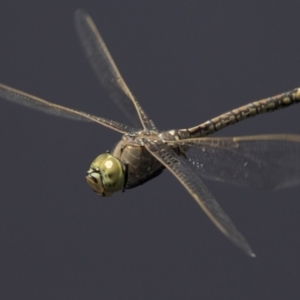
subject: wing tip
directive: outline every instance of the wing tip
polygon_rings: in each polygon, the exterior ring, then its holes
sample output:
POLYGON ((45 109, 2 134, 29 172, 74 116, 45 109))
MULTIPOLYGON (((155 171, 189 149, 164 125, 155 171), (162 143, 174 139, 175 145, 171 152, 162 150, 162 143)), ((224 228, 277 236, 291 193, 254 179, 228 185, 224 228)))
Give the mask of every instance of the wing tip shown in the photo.
POLYGON ((258 256, 253 252, 252 251, 249 253, 247 253, 250 257, 255 258, 258 256))
POLYGON ((78 10, 77 8, 74 14, 74 19, 77 20, 86 19, 88 16, 87 12, 83 9, 82 8, 78 8, 78 10))

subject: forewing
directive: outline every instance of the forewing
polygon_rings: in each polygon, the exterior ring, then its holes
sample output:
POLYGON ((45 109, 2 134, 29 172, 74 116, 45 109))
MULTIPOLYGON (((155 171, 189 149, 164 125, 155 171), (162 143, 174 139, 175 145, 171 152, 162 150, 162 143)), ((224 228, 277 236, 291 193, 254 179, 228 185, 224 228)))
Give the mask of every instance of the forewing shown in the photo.
POLYGON ((82 121, 88 121, 97 123, 123 134, 134 131, 134 129, 122 124, 83 112, 72 109, 49 102, 37 97, 18 90, 2 84, 0 84, 0 98, 25 106, 29 107, 33 109, 41 111, 45 113, 61 117, 82 121))
POLYGON ((112 58, 102 38, 90 16, 82 10, 77 10, 75 14, 75 23, 77 32, 86 55, 90 64, 102 86, 107 92, 111 98, 126 116, 136 127, 141 128, 141 124, 144 129, 155 130, 156 129, 153 123, 147 116, 131 92, 123 79, 112 58))
POLYGON ((256 188, 258 189, 273 190, 291 187, 300 184, 300 135, 280 135, 264 135, 237 137, 208 137, 168 143, 171 145, 179 145, 184 150, 188 161, 199 176, 212 180, 231 184, 239 186, 256 188))
POLYGON ((177 155, 167 144, 161 143, 155 143, 145 142, 145 146, 152 155, 157 159, 175 176, 195 200, 207 215, 223 234, 225 234, 234 244, 240 248, 247 254, 251 256, 255 256, 248 243, 242 235, 236 228, 230 219, 217 202, 202 181, 189 166, 185 158, 177 155))

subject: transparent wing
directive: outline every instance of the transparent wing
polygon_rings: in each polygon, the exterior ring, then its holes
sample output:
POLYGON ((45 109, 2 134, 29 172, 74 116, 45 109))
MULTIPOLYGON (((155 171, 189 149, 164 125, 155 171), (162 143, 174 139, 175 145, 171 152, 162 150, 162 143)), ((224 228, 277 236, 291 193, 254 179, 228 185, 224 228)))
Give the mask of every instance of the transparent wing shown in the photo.
POLYGON ((75 26, 82 45, 90 64, 102 86, 108 93, 111 98, 118 106, 130 121, 138 128, 142 125, 144 129, 152 130, 156 130, 156 129, 153 123, 147 116, 131 92, 123 79, 112 58, 102 38, 90 16, 82 10, 77 10, 75 14, 75 26))
POLYGON ((89 121, 97 123, 123 134, 130 132, 134 132, 134 129, 122 124, 86 113, 55 104, 49 102, 37 97, 18 90, 2 84, 0 84, 0 98, 25 106, 29 107, 33 109, 41 111, 45 113, 61 117, 63 117, 75 120, 85 121, 89 121))
POLYGON ((157 159, 174 175, 190 194, 220 231, 231 240, 234 244, 240 248, 247 254, 251 256, 255 256, 246 240, 233 224, 232 222, 216 201, 202 181, 189 166, 184 157, 179 156, 167 145, 163 143, 158 144, 154 143, 146 142, 145 146, 152 155, 157 159))
POLYGON ((269 190, 273 190, 291 187, 300 184, 300 135, 265 135, 234 137, 207 137, 176 142, 172 142, 168 145, 179 145, 184 151, 188 161, 199 176, 216 181, 228 183, 239 186, 269 190))

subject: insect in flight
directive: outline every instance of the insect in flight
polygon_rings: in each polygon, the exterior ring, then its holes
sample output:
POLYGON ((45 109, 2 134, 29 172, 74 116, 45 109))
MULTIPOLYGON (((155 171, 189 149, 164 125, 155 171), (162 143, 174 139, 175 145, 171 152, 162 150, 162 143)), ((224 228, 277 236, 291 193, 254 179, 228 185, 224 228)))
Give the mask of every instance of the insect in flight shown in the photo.
POLYGON ((136 187, 152 179, 162 173, 163 169, 168 169, 178 180, 190 194, 220 231, 226 236, 237 246, 250 256, 255 256, 248 243, 216 201, 200 178, 229 183, 238 186, 268 189, 278 189, 291 187, 300 184, 300 135, 264 135, 233 137, 206 137, 227 126, 262 113, 268 112, 300 102, 300 87, 282 94, 245 105, 214 118, 192 128, 166 131, 158 131, 152 120, 148 117, 125 83, 90 16, 80 9, 75 14, 75 23, 77 32, 88 60, 98 79, 111 98, 136 127, 131 127, 100 117, 51 103, 0 83, 0 97, 4 99, 42 111, 46 113, 75 120, 95 122, 123 134, 122 138, 112 151, 99 155, 92 163, 86 174, 87 182, 94 192, 102 196, 109 196, 116 192, 136 187))

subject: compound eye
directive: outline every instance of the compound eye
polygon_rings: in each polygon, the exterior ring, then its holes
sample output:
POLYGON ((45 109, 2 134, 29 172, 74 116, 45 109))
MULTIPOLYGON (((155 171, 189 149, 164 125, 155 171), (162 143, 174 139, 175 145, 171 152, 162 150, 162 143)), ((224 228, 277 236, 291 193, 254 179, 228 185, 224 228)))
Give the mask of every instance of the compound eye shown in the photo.
POLYGON ((119 160, 108 153, 106 153, 98 156, 92 163, 89 169, 86 174, 86 178, 87 182, 92 189, 98 194, 104 196, 110 196, 115 192, 123 189, 124 185, 125 177, 124 171, 125 169, 122 164, 119 160))

